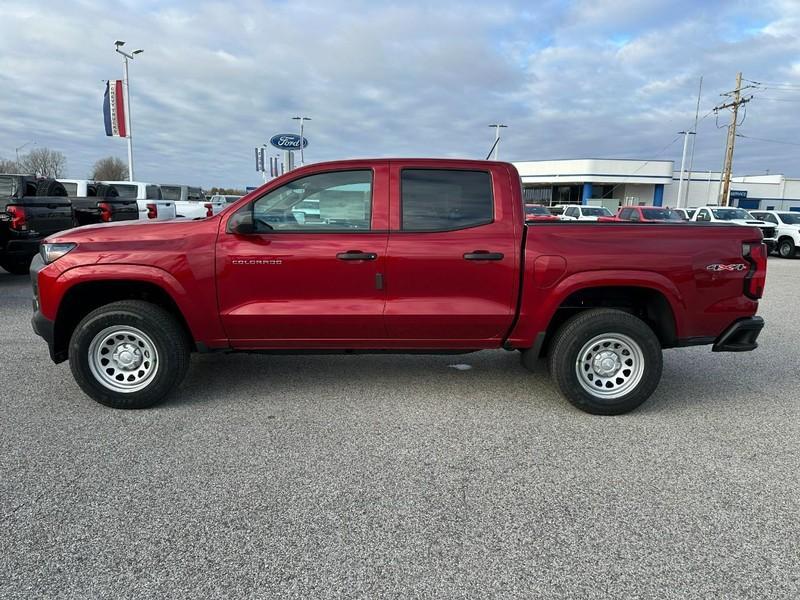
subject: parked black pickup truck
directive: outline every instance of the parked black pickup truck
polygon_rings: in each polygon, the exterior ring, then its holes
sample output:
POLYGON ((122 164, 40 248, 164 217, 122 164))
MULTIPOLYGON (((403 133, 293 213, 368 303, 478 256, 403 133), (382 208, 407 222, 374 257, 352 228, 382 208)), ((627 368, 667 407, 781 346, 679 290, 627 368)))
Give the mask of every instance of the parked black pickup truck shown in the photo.
POLYGON ((114 186, 85 180, 65 180, 52 182, 52 190, 60 195, 63 188, 64 194, 69 196, 72 203, 75 225, 79 226, 91 224, 133 220, 138 220, 139 216, 137 200, 133 199, 120 197, 118 191, 114 186))
POLYGON ((44 195, 45 187, 54 180, 41 179, 28 175, 1 174, 0 179, 0 267, 13 274, 23 274, 27 273, 32 257, 38 253, 40 241, 51 234, 74 227, 72 206, 69 198, 61 195, 52 196, 44 195))

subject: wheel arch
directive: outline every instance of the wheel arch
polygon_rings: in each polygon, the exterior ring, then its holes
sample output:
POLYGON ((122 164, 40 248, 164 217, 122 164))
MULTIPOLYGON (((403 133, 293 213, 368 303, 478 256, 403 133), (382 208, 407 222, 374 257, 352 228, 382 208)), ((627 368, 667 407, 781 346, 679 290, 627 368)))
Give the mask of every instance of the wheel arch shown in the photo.
POLYGON ((173 316, 184 332, 192 350, 196 350, 194 339, 191 329, 174 297, 163 287, 152 281, 141 279, 124 279, 100 279, 76 282, 64 294, 59 304, 54 326, 54 356, 58 361, 67 359, 70 338, 78 323, 90 312, 104 305, 121 300, 142 300, 162 307, 173 316))

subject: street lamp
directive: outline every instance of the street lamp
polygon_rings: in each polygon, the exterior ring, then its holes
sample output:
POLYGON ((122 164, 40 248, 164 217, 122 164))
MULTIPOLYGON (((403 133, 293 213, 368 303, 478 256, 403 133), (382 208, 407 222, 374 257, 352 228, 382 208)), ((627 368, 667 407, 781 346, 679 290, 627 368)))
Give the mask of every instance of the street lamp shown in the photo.
POLYGON ((127 141, 128 147, 128 161, 129 181, 134 181, 134 166, 133 161, 131 115, 130 92, 130 88, 128 68, 128 59, 133 60, 135 55, 142 53, 143 49, 138 49, 129 54, 119 48, 125 45, 124 41, 117 40, 115 43, 115 51, 123 56, 124 64, 125 100, 126 109, 125 113, 127 141))
POLYGON ((498 160, 500 135, 499 132, 500 128, 507 128, 507 125, 498 123, 494 124, 490 124, 489 127, 495 127, 495 141, 493 146, 494 154, 494 160, 498 160))
POLYGON ((36 145, 36 141, 30 141, 20 146, 15 148, 16 162, 16 168, 19 169, 19 151, 23 149, 27 146, 31 144, 36 145))
POLYGON ((303 116, 296 116, 291 118, 294 120, 298 120, 300 123, 300 136, 301 138, 300 143, 301 149, 300 147, 301 157, 301 165, 305 164, 304 163, 304 139, 303 135, 304 127, 304 120, 309 120, 307 121, 313 120, 309 117, 303 116))

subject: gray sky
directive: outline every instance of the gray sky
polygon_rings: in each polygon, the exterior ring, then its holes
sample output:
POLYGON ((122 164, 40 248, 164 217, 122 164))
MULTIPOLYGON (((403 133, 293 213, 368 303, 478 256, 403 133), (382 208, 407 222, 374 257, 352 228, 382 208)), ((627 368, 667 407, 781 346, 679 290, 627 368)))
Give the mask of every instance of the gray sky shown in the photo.
MULTIPOLYGON (((65 152, 70 177, 85 178, 96 159, 112 154, 126 160, 125 140, 105 137, 102 116, 103 79, 122 78, 121 58, 113 52, 114 39, 126 40, 128 49, 146 49, 130 67, 137 180, 233 186, 260 184, 254 169, 253 146, 267 142, 273 133, 295 131, 294 114, 309 114, 307 161, 368 156, 420 156, 485 157, 494 138, 487 125, 498 120, 507 124, 499 158, 506 160, 591 157, 680 159, 681 145, 675 133, 692 125, 699 76, 704 75, 701 117, 734 85, 736 71, 765 84, 753 90, 741 134, 800 145, 800 0, 733 1, 626 0, 507 2, 368 2, 337 0, 310 2, 96 1, 30 0, 0 5, 0 157, 13 158, 15 148, 29 141, 65 152)), ((739 138, 734 167, 736 173, 780 172, 800 177, 800 146, 739 138)), ((725 134, 711 113, 698 129, 695 168, 720 170, 725 134)), ((730 117, 720 113, 721 127, 730 117)))

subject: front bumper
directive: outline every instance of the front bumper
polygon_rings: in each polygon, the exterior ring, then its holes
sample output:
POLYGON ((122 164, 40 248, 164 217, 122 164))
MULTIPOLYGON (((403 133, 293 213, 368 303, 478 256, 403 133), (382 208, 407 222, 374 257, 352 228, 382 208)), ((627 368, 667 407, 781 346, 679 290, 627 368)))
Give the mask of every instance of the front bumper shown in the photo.
POLYGON ((776 250, 777 246, 777 240, 775 239, 766 239, 762 241, 766 246, 769 254, 776 250))
POLYGON ((43 261, 41 255, 37 253, 32 260, 29 272, 31 280, 33 296, 32 301, 34 313, 31 319, 31 324, 34 332, 46 341, 51 359, 55 362, 61 362, 67 357, 63 356, 57 356, 55 350, 55 323, 44 316, 40 310, 39 301, 38 278, 39 271, 46 266, 43 261))
POLYGON ((728 327, 715 341, 712 348, 712 352, 738 352, 751 351, 758 348, 757 339, 764 326, 764 319, 758 316, 754 316, 747 318, 739 319, 728 327))

